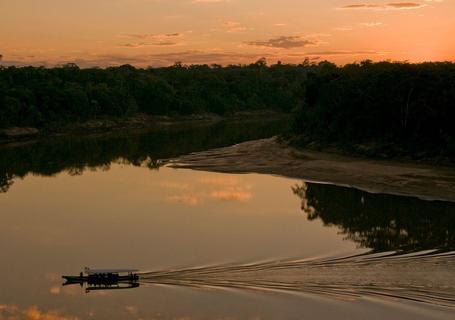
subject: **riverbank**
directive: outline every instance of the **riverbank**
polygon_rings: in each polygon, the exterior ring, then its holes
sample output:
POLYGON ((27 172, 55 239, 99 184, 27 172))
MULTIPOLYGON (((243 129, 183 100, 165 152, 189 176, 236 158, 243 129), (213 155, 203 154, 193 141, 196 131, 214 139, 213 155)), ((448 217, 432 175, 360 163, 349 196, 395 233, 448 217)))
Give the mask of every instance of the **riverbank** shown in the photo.
POLYGON ((170 166, 174 168, 186 168, 197 170, 230 173, 257 173, 272 174, 292 178, 302 179, 310 182, 325 183, 355 188, 374 193, 382 193, 416 197, 428 200, 455 201, 455 168, 447 166, 437 166, 407 162, 368 159, 302 149, 298 149, 280 141, 276 138, 251 141, 224 148, 194 153, 176 158, 171 160, 170 166))
POLYGON ((446 150, 437 149, 433 149, 423 146, 420 148, 411 144, 391 142, 350 143, 332 142, 324 142, 310 139, 302 135, 288 134, 282 137, 288 144, 298 149, 337 154, 379 160, 389 160, 401 162, 402 161, 413 163, 420 163, 434 165, 455 166, 455 162, 454 158, 447 155, 446 150))
POLYGON ((277 119, 289 117, 289 114, 275 112, 270 110, 260 110, 251 112, 240 112, 224 116, 207 113, 190 115, 168 116, 153 116, 145 114, 136 114, 130 117, 124 118, 107 118, 85 121, 87 122, 64 124, 52 124, 47 127, 42 129, 26 127, 17 127, 0 129, 0 145, 21 142, 25 142, 43 138, 71 135, 86 135, 142 129, 150 129, 171 126, 205 125, 225 121, 259 120, 265 117, 268 119, 277 119))

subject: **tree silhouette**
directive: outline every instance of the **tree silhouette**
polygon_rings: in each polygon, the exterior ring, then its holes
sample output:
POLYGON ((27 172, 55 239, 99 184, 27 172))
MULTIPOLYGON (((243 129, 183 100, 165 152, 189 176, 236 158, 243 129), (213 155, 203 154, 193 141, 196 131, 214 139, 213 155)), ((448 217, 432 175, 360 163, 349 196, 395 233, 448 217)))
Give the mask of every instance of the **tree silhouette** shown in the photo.
POLYGON ((381 194, 373 194, 354 189, 334 186, 303 183, 292 188, 294 194, 302 200, 302 209, 309 220, 319 219, 327 226, 334 226, 340 229, 347 239, 354 241, 361 247, 368 248, 378 251, 396 250, 401 251, 412 251, 428 249, 438 249, 449 250, 455 248, 455 203, 436 201, 426 201, 415 198, 381 194))
POLYGON ((113 133, 95 137, 85 136, 62 137, 14 147, 4 147, 0 149, 0 192, 7 192, 15 179, 24 177, 29 174, 51 176, 63 171, 67 172, 72 175, 80 175, 86 170, 108 170, 112 163, 120 163, 129 165, 146 167, 152 170, 157 170, 167 163, 164 159, 172 158, 183 154, 231 145, 248 140, 269 137, 283 132, 287 119, 283 120, 222 122, 215 125, 159 128, 155 130, 126 133, 113 133))

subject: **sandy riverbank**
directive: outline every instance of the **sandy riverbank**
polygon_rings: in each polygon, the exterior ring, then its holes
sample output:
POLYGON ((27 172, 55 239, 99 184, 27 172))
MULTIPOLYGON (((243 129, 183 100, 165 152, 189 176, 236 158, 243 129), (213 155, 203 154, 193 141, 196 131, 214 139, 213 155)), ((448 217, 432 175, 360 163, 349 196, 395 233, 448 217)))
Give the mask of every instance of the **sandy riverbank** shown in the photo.
POLYGON ((429 200, 436 200, 455 201, 455 168, 389 161, 380 161, 312 151, 300 150, 278 142, 278 138, 251 141, 228 147, 190 154, 172 160, 170 166, 176 168, 188 168, 198 170, 231 173, 258 173, 271 174, 317 182, 353 187, 370 192, 393 194, 418 197, 429 200))

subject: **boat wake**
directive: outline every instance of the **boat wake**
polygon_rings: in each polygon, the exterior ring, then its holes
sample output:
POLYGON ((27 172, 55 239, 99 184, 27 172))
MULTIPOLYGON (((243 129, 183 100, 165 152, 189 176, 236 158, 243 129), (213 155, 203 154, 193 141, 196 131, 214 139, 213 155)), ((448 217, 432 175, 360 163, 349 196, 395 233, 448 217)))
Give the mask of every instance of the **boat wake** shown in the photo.
POLYGON ((219 265, 146 272, 139 274, 139 283, 146 284, 180 286, 199 288, 250 290, 277 293, 308 294, 315 294, 340 299, 347 299, 351 300, 366 297, 407 300, 429 304, 455 308, 455 251, 445 252, 433 250, 402 254, 395 252, 372 253, 331 258, 295 259, 244 264, 219 265))

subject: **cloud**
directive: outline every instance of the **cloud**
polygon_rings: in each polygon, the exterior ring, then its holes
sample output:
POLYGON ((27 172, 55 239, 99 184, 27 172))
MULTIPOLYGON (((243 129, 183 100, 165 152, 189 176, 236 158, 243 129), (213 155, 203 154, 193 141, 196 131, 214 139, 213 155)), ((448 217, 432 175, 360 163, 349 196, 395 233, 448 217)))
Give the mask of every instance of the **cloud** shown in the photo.
POLYGON ((227 21, 225 22, 224 22, 223 26, 226 30, 228 32, 240 32, 250 30, 252 30, 242 25, 238 22, 234 21, 227 21))
POLYGON ((132 39, 138 39, 143 41, 135 42, 131 42, 120 44, 119 43, 118 47, 132 48, 141 48, 149 46, 176 46, 182 43, 175 40, 182 37, 183 37, 183 33, 167 33, 165 34, 122 34, 118 37, 132 39))
POLYGON ((324 56, 331 56, 350 55, 354 55, 352 56, 359 55, 384 55, 389 53, 384 51, 383 51, 363 50, 365 51, 359 50, 359 51, 339 50, 335 50, 333 51, 320 51, 308 52, 308 55, 313 56, 313 55, 324 56))
POLYGON ((135 49, 142 48, 150 46, 177 46, 183 44, 180 42, 174 42, 168 41, 168 42, 148 43, 144 42, 134 43, 126 43, 120 44, 116 47, 125 48, 133 48, 135 49))
POLYGON ((148 45, 147 43, 142 42, 140 43, 129 43, 119 44, 118 47, 135 48, 142 48, 148 45))
POLYGON ((263 41, 253 41, 245 43, 252 46, 254 46, 285 49, 300 48, 308 46, 314 46, 318 45, 318 41, 306 39, 301 36, 281 36, 263 41))
POLYGON ((231 0, 194 0, 191 2, 196 3, 219 3, 228 2, 231 0))
POLYGON ((414 9, 418 9, 426 6, 428 5, 420 3, 412 2, 392 2, 394 3, 380 4, 365 4, 365 3, 345 5, 345 6, 339 8, 339 9, 350 10, 393 10, 414 9))
POLYGON ((74 63, 83 68, 116 66, 125 64, 129 64, 141 67, 161 67, 173 65, 177 61, 190 65, 193 64, 218 64, 222 65, 237 64, 249 64, 263 57, 272 63, 279 60, 285 63, 300 63, 306 58, 312 59, 318 55, 321 59, 326 59, 331 57, 352 56, 376 56, 388 54, 390 52, 367 50, 354 51, 344 50, 322 51, 304 51, 300 52, 290 51, 269 52, 260 50, 257 52, 236 52, 217 50, 209 50, 205 51, 197 50, 189 50, 187 51, 178 51, 166 53, 117 54, 108 54, 78 53, 78 56, 73 57, 69 56, 54 58, 37 57, 33 59, 19 56, 14 59, 4 59, 1 65, 8 66, 43 66, 50 67, 67 63, 74 63))
POLYGON ((369 27, 377 27, 383 25, 383 23, 381 22, 368 22, 364 23, 361 23, 362 26, 369 27))
POLYGON ((353 29, 353 27, 351 26, 344 26, 342 27, 337 27, 333 28, 333 30, 338 31, 352 31, 353 29))
POLYGON ((132 38, 137 39, 147 40, 154 41, 164 41, 171 38, 178 38, 183 36, 183 33, 167 33, 163 34, 121 34, 120 37, 132 38))
POLYGON ((244 63, 247 61, 254 61, 263 56, 263 54, 254 54, 222 51, 208 51, 191 50, 179 52, 153 54, 148 56, 149 65, 162 66, 170 65, 177 61, 179 61, 185 64, 210 64, 214 63, 223 64, 231 64, 244 63))
MULTIPOLYGON (((360 26, 368 28, 383 26, 383 23, 381 22, 367 22, 363 23, 359 23, 359 27, 360 26)), ((357 28, 353 26, 341 26, 339 27, 334 27, 333 30, 338 31, 351 31, 357 28)))

